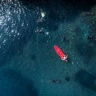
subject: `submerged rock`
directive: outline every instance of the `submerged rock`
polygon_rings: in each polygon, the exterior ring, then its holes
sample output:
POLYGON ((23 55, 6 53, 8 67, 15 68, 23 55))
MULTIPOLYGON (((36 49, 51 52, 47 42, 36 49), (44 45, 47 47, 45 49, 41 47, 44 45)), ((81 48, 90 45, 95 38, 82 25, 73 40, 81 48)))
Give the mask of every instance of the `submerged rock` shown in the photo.
POLYGON ((66 82, 67 81, 70 81, 70 77, 65 77, 66 82))
POLYGON ((31 60, 34 60, 32 61, 36 60, 36 56, 37 55, 34 54, 30 55, 31 60))
POLYGON ((38 96, 38 92, 36 88, 34 86, 32 82, 28 79, 22 76, 22 74, 19 74, 21 73, 15 70, 4 68, 0 68, 0 89, 1 93, 0 91, 0 96, 38 96))
POLYGON ((77 72, 75 76, 75 80, 79 82, 79 83, 85 87, 94 91, 96 91, 96 77, 91 74, 88 72, 84 70, 81 70, 77 72))

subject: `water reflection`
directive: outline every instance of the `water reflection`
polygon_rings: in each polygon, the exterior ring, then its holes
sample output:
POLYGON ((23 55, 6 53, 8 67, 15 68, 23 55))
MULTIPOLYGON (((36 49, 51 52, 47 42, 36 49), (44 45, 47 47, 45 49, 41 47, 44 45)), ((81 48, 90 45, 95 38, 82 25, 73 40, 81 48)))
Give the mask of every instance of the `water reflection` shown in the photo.
POLYGON ((2 61, 2 66, 9 57, 10 59, 12 55, 17 53, 18 51, 22 50, 23 47, 26 43, 31 37, 33 33, 35 26, 35 19, 36 15, 34 11, 33 10, 29 10, 25 7, 17 0, 1 0, 0 7, 0 61, 2 61))

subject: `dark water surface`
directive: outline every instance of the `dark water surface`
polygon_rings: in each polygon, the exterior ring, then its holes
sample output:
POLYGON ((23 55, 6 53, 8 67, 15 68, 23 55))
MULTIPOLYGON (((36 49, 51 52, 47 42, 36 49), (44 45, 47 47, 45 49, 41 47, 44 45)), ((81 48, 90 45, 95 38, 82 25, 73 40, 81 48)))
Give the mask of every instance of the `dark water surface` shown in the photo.
POLYGON ((36 1, 29 0, 29 2, 25 0, 19 1, 21 0, 1 0, 0 5, 0 96, 96 96, 96 48, 95 50, 96 44, 96 8, 94 0, 90 3, 85 0, 79 3, 75 0, 55 0, 57 1, 52 0, 44 1, 34 0, 36 1), (58 45, 68 56, 68 63, 66 63, 59 58, 55 52, 53 48, 54 45, 58 45), (86 36, 94 36, 93 40, 88 40, 86 36), (62 40, 62 36, 66 36, 66 40, 62 40))

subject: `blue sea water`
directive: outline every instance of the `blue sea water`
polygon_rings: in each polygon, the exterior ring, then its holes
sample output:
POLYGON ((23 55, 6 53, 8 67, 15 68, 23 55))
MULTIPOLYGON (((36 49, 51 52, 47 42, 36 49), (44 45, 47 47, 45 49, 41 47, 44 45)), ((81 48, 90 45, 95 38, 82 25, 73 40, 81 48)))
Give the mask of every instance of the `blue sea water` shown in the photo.
POLYGON ((56 2, 52 2, 50 1, 47 5, 43 6, 37 5, 39 4, 33 5, 30 4, 30 6, 23 2, 16 0, 1 0, 0 5, 0 61, 0 96, 96 96, 96 68, 95 70, 96 64, 95 66, 96 60, 96 48, 95 50, 96 43, 95 39, 91 41, 90 41, 85 37, 91 35, 92 35, 96 33, 94 27, 96 22, 94 18, 96 14, 94 10, 95 10, 95 6, 92 10, 88 10, 89 13, 80 10, 78 13, 74 12, 74 7, 70 8, 70 6, 61 6, 60 3, 58 5, 56 2), (67 63, 63 61, 58 57, 53 48, 54 45, 58 45, 68 56, 68 61, 67 63), (65 36, 67 40, 63 41, 62 42, 61 36, 65 36), (61 83, 55 82, 52 83, 52 80, 59 80, 60 82, 61 83), (42 33, 38 33, 38 30, 43 30, 42 33), (46 17, 42 17, 42 12, 45 16, 46 17), (39 23, 38 20, 42 20, 39 23), (49 7, 51 6, 52 8, 49 7), (93 12, 92 14, 90 13, 93 12))

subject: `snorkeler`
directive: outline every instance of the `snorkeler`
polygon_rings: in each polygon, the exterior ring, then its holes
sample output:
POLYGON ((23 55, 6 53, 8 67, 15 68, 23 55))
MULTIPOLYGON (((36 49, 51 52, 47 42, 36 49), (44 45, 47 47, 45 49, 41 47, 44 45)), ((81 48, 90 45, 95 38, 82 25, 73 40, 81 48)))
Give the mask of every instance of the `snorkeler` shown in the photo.
POLYGON ((93 40, 94 38, 94 36, 87 36, 88 41, 89 40, 93 40))
POLYGON ((59 80, 50 80, 49 84, 50 83, 53 84, 54 83, 58 83, 58 84, 62 82, 59 80))
POLYGON ((66 37, 65 36, 61 36, 62 41, 66 41, 66 37))
POLYGON ((35 31, 36 33, 41 34, 45 34, 43 30, 43 28, 39 29, 41 30, 38 29, 35 31))
POLYGON ((56 83, 56 80, 50 80, 50 83, 56 83))
POLYGON ((60 80, 56 80, 57 83, 61 83, 61 81, 60 80))
POLYGON ((69 41, 65 36, 61 36, 61 39, 64 43, 65 41, 69 42, 69 41))
POLYGON ((35 32, 39 34, 49 35, 49 32, 44 32, 43 28, 42 27, 39 31, 38 27, 37 30, 35 32))
POLYGON ((41 23, 46 20, 42 17, 40 17, 37 19, 37 23, 41 23))

